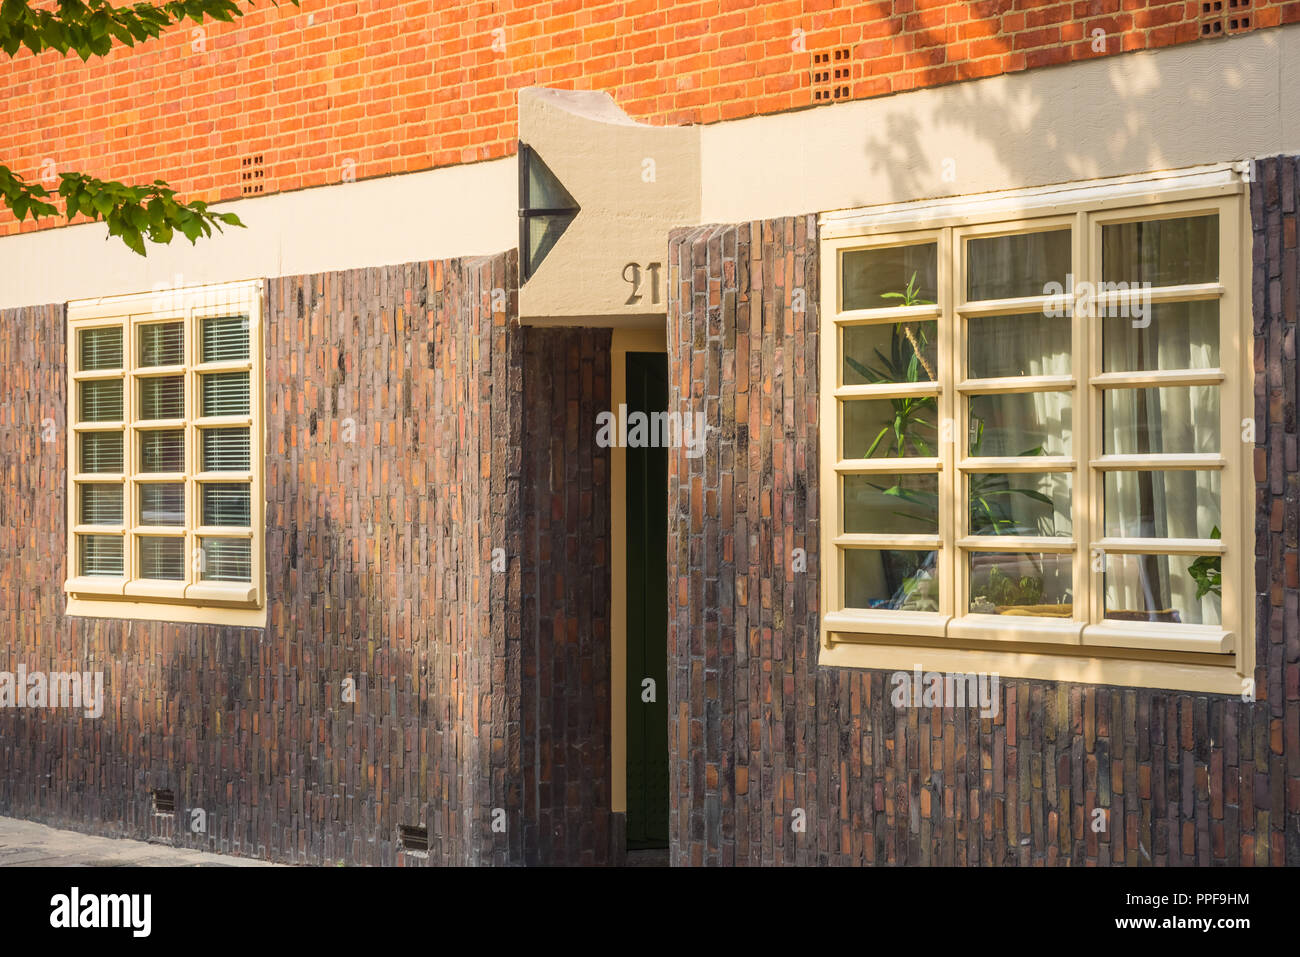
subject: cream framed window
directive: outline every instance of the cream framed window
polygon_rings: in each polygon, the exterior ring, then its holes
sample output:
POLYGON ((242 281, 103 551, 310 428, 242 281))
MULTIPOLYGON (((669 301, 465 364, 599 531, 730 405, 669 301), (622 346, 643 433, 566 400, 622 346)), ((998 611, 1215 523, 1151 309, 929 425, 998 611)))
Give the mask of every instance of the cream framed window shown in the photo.
POLYGON ((209 622, 254 626, 265 624, 263 364, 261 340, 261 282, 254 281, 68 303, 68 576, 65 583, 69 615, 209 622))
POLYGON ((829 214, 822 219, 821 437, 823 663, 909 669, 919 660, 932 668, 1239 694, 1253 667, 1253 524, 1250 445, 1242 441, 1252 388, 1246 287, 1249 224, 1241 175, 1222 167, 829 214))

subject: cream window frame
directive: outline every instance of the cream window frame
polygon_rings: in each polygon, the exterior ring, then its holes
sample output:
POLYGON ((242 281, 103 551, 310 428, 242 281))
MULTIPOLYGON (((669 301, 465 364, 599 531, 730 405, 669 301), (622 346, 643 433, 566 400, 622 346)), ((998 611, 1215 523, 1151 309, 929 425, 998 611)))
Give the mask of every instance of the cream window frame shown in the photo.
POLYGON ((266 622, 264 361, 262 342, 262 282, 256 280, 70 302, 67 308, 68 441, 67 446, 67 614, 94 617, 210 623, 262 628, 266 622), (200 540, 210 538, 250 540, 250 579, 247 583, 205 580, 196 562, 200 540), (202 319, 232 315, 247 315, 249 328, 249 359, 201 363, 202 319), (201 472, 202 429, 226 426, 249 428, 249 471, 201 472), (202 482, 249 483, 250 525, 205 527, 202 523, 202 482), (202 416, 202 375, 229 371, 246 371, 249 376, 249 414, 236 416, 202 416), (139 381, 161 375, 184 376, 185 416, 179 419, 145 420, 139 417, 139 381), (139 577, 139 537, 183 537, 185 580, 166 581, 139 577), (184 431, 184 471, 176 473, 143 473, 139 467, 140 433, 164 427, 184 431), (141 523, 138 505, 141 485, 163 482, 184 484, 185 521, 182 525, 148 526, 141 523), (179 321, 184 323, 183 365, 139 367, 139 330, 146 326, 179 321), (123 381, 123 420, 119 422, 81 423, 78 383, 107 377, 123 381), (79 438, 88 431, 119 431, 123 436, 123 473, 80 473, 79 438), (121 370, 81 372, 79 334, 86 329, 116 327, 123 329, 121 370), (118 526, 80 525, 80 485, 93 483, 120 484, 123 490, 123 524, 118 526), (80 534, 121 535, 123 542, 123 577, 80 575, 80 534))
POLYGON ((1238 167, 1222 166, 827 214, 822 217, 820 379, 822 550, 821 664, 910 670, 919 661, 931 669, 1239 694, 1254 668, 1254 536, 1251 449, 1238 441, 1243 416, 1252 408, 1253 376, 1248 295, 1250 228, 1245 183, 1238 167), (1101 369, 1101 322, 1072 316, 1070 376, 965 381, 965 324, 970 315, 1039 312, 1050 298, 966 302, 965 243, 972 238, 1071 227, 1071 267, 1076 279, 1100 280, 1101 226, 1121 222, 1209 214, 1219 215, 1220 271, 1219 283, 1151 289, 1151 302, 1215 299, 1220 302, 1220 369, 1202 372, 1104 373, 1101 369), (936 459, 840 460, 844 399, 915 392, 916 385, 842 385, 841 329, 860 322, 897 322, 901 309, 841 310, 841 262, 846 251, 919 243, 938 244, 937 305, 907 310, 915 318, 938 318, 938 386, 921 390, 938 395, 938 417, 949 435, 936 459), (1109 621, 1102 616, 1103 573, 1093 560, 1097 548, 1113 553, 1222 554, 1221 626, 1109 621), (1220 540, 1108 539, 1101 536, 1103 472, 1137 467, 1212 468, 1222 473, 1220 540), (1121 386, 1214 384, 1220 387, 1220 452, 1212 455, 1103 456, 1101 418, 1104 390, 1121 386), (968 397, 983 391, 1069 391, 1071 395, 1071 453, 1056 460, 975 460, 964 455, 968 397), (1019 539, 965 536, 965 479, 973 470, 1010 471, 1018 469, 1071 473, 1071 537, 1019 539), (972 550, 1053 551, 1074 554, 1072 618, 1052 619, 958 613, 968 607, 967 553, 972 550), (940 523, 938 536, 843 535, 842 474, 866 470, 935 472, 939 475, 940 523), (936 539, 939 612, 851 609, 844 607, 843 550, 856 545, 923 546, 936 539))

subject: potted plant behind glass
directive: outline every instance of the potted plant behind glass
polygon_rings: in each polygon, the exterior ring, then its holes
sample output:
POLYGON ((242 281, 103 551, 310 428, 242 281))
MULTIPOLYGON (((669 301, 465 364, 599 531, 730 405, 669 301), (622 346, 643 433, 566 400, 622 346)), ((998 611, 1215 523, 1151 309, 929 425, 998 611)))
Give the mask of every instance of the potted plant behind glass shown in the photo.
MULTIPOLYGON (((877 348, 873 365, 845 355, 845 363, 870 384, 934 382, 937 374, 925 354, 929 341, 924 324, 901 321, 893 323, 887 355, 877 348)), ((921 432, 937 433, 937 396, 923 395, 888 399, 892 415, 870 442, 862 457, 934 456, 937 452, 921 432)), ((1026 534, 1032 530, 1015 522, 1009 504, 1017 495, 1052 506, 1052 499, 1035 489, 1002 487, 990 473, 972 473, 969 479, 971 534, 1026 534)), ((889 607, 937 611, 933 595, 935 570, 931 561, 919 562, 903 553, 883 549, 881 556, 887 583, 893 596, 889 607)), ((911 510, 898 509, 894 514, 928 528, 938 526, 938 493, 906 487, 901 480, 890 487, 869 483, 883 494, 897 499, 911 510)), ((914 271, 903 291, 880 294, 883 299, 899 300, 898 306, 929 305, 932 301, 921 298, 914 271)), ((984 422, 977 419, 976 434, 969 455, 978 456, 983 442, 984 422)), ((1022 456, 1046 454, 1041 446, 1022 452, 1022 456)))

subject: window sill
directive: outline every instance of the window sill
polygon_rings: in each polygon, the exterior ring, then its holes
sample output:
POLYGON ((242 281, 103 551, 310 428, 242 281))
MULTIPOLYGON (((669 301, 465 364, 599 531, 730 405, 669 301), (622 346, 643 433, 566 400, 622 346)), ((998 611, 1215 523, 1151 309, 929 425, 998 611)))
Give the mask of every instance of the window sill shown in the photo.
POLYGON ((1086 626, 1082 631, 1082 645, 1103 647, 1164 650, 1197 653, 1230 654, 1236 650, 1235 634, 1216 626, 1182 625, 1175 627, 1163 626, 1159 623, 1137 624, 1105 622, 1086 626))
POLYGON ((1063 618, 983 614, 973 614, 950 620, 946 633, 948 639, 1006 641, 1022 643, 1078 645, 1085 623, 1063 618))
POLYGON ((259 605, 257 587, 246 583, 203 582, 186 585, 182 582, 149 582, 83 576, 67 580, 64 587, 68 595, 66 612, 69 616, 178 622, 261 628, 266 625, 266 608, 259 605))
POLYGON ((1236 635, 1214 626, 1114 623, 1090 624, 1075 621, 993 615, 969 615, 954 619, 914 612, 844 611, 823 616, 819 665, 895 671, 916 669, 959 673, 995 673, 1004 677, 1240 695, 1244 681, 1235 666, 1236 635), (1127 649, 1135 654, 1120 656, 1127 649), (962 647, 964 641, 976 646, 962 647))
POLYGON ((941 614, 920 612, 867 610, 843 610, 822 616, 823 632, 839 632, 863 634, 882 634, 914 636, 944 637, 950 617, 941 614))

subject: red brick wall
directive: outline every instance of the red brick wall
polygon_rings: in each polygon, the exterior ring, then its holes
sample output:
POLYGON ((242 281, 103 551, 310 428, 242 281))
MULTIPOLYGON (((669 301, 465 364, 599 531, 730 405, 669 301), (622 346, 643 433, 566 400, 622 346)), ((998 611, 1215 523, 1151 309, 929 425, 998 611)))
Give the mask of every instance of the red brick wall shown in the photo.
POLYGON ((816 216, 677 231, 670 242, 669 322, 670 408, 705 410, 712 430, 704 458, 669 451, 671 858, 674 864, 1300 865, 1300 578, 1297 574, 1297 369, 1293 348, 1300 296, 1295 222, 1300 213, 1300 162, 1290 157, 1258 162, 1251 194, 1254 229, 1253 311, 1256 335, 1257 499, 1257 697, 1252 703, 1233 696, 1011 679, 1001 680, 998 715, 984 720, 973 708, 894 708, 887 671, 820 667, 818 445, 818 250, 816 216), (807 549, 807 574, 794 571, 790 557, 795 546, 807 549), (1092 810, 1106 808, 1109 827, 1094 833, 1092 810), (795 809, 803 809, 806 832, 792 830, 795 809), (807 312, 794 308, 797 289, 806 293, 807 312))
MULTIPOLYGON (((671 0, 577 0, 435 3, 430 0, 303 0, 302 8, 261 6, 234 24, 187 25, 162 38, 84 65, 78 57, 21 53, 0 67, 6 114, 0 129, 0 160, 30 179, 63 168, 128 181, 166 180, 192 198, 238 198, 244 159, 261 155, 264 193, 500 157, 514 150, 517 90, 528 85, 607 90, 633 117, 656 124, 706 123, 809 106, 814 103, 810 72, 813 52, 851 49, 850 97, 860 98, 1198 39, 1200 3, 1129 0, 874 0, 814 0, 678 2, 671 0), (1104 54, 1092 50, 1094 29, 1107 31, 1104 54)), ((1250 0, 1253 29, 1300 21, 1300 0, 1250 0)), ((0 232, 16 228, 7 212, 0 219, 0 232)))

